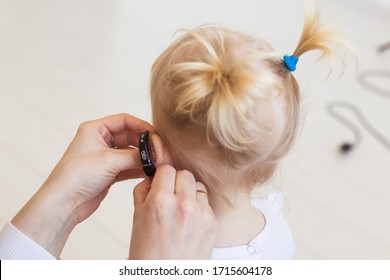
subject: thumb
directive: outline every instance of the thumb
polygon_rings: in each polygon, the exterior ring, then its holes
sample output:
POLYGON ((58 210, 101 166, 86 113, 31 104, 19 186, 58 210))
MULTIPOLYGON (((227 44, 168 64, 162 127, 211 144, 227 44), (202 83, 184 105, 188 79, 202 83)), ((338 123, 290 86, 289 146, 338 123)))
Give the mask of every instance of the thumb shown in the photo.
POLYGON ((139 151, 138 149, 131 148, 129 149, 108 149, 107 157, 106 159, 109 163, 118 173, 122 171, 134 169, 141 169, 142 167, 140 158, 139 151))
POLYGON ((149 193, 151 186, 152 180, 149 178, 145 178, 142 182, 137 185, 136 186, 133 191, 134 205, 135 211, 137 211, 143 204, 146 198, 149 193))

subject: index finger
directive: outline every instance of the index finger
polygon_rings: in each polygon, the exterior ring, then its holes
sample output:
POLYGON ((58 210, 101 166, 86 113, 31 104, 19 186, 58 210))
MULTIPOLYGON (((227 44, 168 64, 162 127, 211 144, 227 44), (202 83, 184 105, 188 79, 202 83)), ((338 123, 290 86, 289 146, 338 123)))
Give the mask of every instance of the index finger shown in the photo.
POLYGON ((146 130, 153 131, 152 125, 147 122, 133 116, 125 113, 108 116, 98 120, 102 124, 113 134, 120 133, 124 131, 141 132, 146 130))
MULTIPOLYGON (((153 126, 147 122, 133 116, 125 113, 120 114, 112 115, 90 122, 98 127, 98 131, 103 138, 109 147, 111 142, 111 137, 116 134, 120 135, 124 132, 127 132, 127 134, 139 134, 140 132, 148 130, 152 132, 153 130, 153 126)), ((130 140, 127 139, 128 143, 131 144, 136 143, 138 137, 134 138, 134 140, 132 136, 130 140)))
POLYGON ((158 167, 154 176, 151 186, 151 193, 162 192, 173 194, 175 193, 175 189, 176 171, 172 166, 167 165, 163 165, 158 167))

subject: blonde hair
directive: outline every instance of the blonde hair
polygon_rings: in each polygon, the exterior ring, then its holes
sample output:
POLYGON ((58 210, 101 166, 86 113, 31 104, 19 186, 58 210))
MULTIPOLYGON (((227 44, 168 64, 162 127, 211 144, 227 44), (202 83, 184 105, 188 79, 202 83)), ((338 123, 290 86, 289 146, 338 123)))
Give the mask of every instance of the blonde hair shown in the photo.
MULTIPOLYGON (((155 62, 152 68, 151 91, 153 119, 153 124, 159 134, 181 161, 182 167, 189 170, 214 193, 223 195, 225 184, 241 186, 251 190, 254 186, 262 184, 271 178, 280 159, 287 153, 294 143, 299 123, 300 99, 298 84, 279 54, 274 51, 271 46, 259 38, 216 25, 207 25, 188 31, 164 51, 155 62)), ((319 25, 319 15, 311 1, 306 1, 305 18, 303 31, 297 47, 293 54, 298 57, 311 50, 317 50, 330 57, 334 54, 334 45, 347 45, 346 41, 336 32, 319 25)))

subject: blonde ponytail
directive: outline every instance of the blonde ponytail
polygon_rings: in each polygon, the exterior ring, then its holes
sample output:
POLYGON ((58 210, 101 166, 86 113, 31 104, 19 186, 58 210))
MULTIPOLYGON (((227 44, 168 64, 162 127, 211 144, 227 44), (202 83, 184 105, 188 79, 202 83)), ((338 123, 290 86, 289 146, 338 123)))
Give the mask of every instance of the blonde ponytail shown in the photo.
MULTIPOLYGON (((349 40, 346 39, 345 35, 334 28, 320 24, 320 14, 318 10, 316 10, 313 0, 305 0, 305 13, 304 24, 301 36, 293 55, 299 58, 303 54, 310 51, 317 50, 327 57, 332 58, 337 55, 337 51, 342 47, 346 48, 356 56, 356 50, 349 40)), ((344 62, 343 55, 339 54, 339 58, 344 62)))

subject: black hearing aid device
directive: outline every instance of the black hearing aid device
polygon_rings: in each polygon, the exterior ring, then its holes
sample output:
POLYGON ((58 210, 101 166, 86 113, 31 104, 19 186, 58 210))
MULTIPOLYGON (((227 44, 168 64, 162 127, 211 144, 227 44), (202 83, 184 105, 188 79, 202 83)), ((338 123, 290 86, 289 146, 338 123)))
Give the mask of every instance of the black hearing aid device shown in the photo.
POLYGON ((154 163, 154 159, 153 154, 151 147, 149 135, 149 131, 146 131, 140 134, 139 143, 139 149, 141 161, 144 172, 147 176, 152 176, 155 174, 156 170, 154 163))

